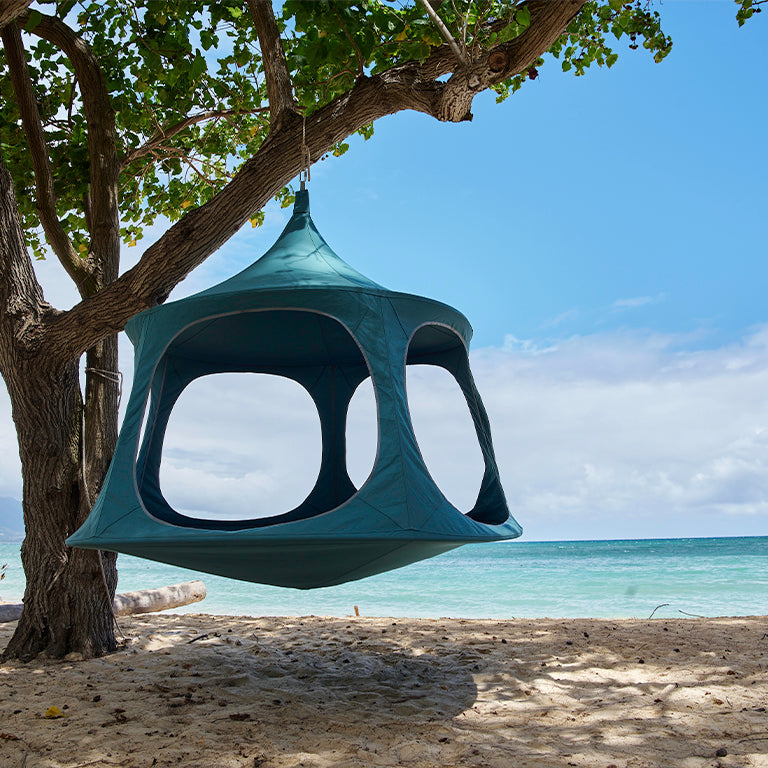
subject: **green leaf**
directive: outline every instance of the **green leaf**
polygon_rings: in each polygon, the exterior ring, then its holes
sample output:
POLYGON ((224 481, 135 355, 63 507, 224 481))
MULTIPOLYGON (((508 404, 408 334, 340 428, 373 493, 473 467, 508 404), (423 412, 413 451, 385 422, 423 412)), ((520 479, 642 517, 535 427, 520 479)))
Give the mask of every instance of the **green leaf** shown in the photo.
POLYGON ((205 59, 199 54, 197 54, 194 59, 191 66, 190 70, 190 74, 193 80, 197 80, 206 70, 207 66, 205 59))
POLYGON ((374 133, 374 123, 369 124, 364 126, 357 131, 366 141, 373 137, 374 133))
POLYGON ((29 17, 24 27, 25 31, 30 32, 34 30, 38 26, 42 20, 43 16, 38 10, 32 9, 29 14, 29 17))
POLYGON ((341 142, 335 146, 333 150, 333 154, 335 157, 339 157, 346 153, 349 149, 349 144, 345 142, 341 142))

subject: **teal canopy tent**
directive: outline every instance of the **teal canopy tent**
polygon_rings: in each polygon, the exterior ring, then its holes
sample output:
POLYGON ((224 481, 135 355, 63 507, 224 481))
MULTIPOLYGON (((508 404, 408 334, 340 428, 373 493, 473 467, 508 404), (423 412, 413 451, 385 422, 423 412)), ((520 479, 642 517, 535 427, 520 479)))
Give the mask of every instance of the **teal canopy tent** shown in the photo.
POLYGON ((298 191, 293 216, 276 243, 263 257, 237 275, 199 294, 141 312, 125 328, 135 348, 134 383, 115 453, 102 490, 86 523, 66 541, 71 546, 114 551, 244 580, 300 588, 327 586, 357 579, 427 558, 467 543, 497 541, 520 536, 521 528, 508 512, 492 447, 488 419, 470 372, 467 351, 472 329, 464 316, 444 303, 387 290, 351 268, 330 249, 310 219, 308 192, 298 191), (322 437, 320 471, 313 489, 300 505, 286 514, 242 520, 197 519, 173 509, 163 495, 159 478, 163 441, 172 410, 183 390, 197 378, 227 372, 271 373, 295 380, 310 393, 319 414, 322 437), (404 369, 413 363, 441 366, 454 376, 466 398, 486 466, 476 504, 467 514, 460 513, 443 495, 426 469, 410 420, 404 369), (378 449, 371 475, 358 489, 347 473, 345 436, 347 409, 356 388, 370 376, 377 403, 378 449))

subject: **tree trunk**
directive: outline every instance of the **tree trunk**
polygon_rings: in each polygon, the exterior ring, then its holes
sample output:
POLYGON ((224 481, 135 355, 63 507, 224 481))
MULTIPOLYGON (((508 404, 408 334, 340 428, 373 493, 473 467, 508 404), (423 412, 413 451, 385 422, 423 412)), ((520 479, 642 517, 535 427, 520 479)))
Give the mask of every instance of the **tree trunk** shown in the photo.
MULTIPOLYGON (((103 578, 100 552, 70 549, 63 542, 85 519, 89 510, 81 471, 83 406, 79 377, 79 361, 60 354, 56 346, 45 342, 46 326, 57 313, 44 300, 23 242, 11 178, 0 159, 0 369, 9 393, 20 451, 23 486, 23 506, 26 534, 21 553, 27 580, 24 601, 24 613, 2 658, 30 659, 41 653, 58 658, 74 650, 92 657, 115 649, 111 602, 117 579, 115 555, 105 558, 103 578)), ((89 472, 97 491, 114 445, 116 410, 116 386, 102 376, 88 392, 92 422, 89 472)), ((94 365, 109 371, 116 362, 115 339, 108 339, 93 352, 94 365)))
POLYGON ((88 505, 83 493, 80 465, 82 404, 77 361, 67 363, 62 370, 49 371, 45 356, 36 356, 17 366, 18 375, 6 376, 20 448, 24 490, 23 505, 26 536, 20 551, 27 580, 24 598, 24 612, 3 657, 27 660, 40 654, 59 658, 74 650, 88 657, 112 652, 116 648, 110 604, 117 577, 114 556, 103 564, 110 592, 104 587, 99 552, 74 549, 65 546, 64 539, 78 528, 88 515, 88 505))

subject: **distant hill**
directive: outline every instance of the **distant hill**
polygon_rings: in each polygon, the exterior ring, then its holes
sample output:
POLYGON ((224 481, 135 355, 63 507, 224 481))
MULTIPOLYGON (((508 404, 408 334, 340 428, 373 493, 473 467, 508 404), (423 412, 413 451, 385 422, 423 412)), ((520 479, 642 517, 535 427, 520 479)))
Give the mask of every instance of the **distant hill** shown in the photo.
POLYGON ((0 542, 10 542, 22 540, 24 536, 24 528, 21 502, 15 499, 6 497, 0 497, 0 542))

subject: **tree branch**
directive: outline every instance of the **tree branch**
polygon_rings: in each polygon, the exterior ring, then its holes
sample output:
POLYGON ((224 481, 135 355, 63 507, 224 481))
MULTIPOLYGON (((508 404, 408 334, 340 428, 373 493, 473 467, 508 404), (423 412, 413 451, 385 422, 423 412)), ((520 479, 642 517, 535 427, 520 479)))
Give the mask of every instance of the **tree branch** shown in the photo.
POLYGON ((469 60, 458 44, 445 24, 432 7, 428 0, 420 0, 421 3, 451 49, 459 63, 465 66, 469 65, 469 60))
MULTIPOLYGON (((164 301, 172 289, 191 271, 232 236, 302 169, 302 125, 300 121, 291 121, 278 131, 273 131, 254 156, 246 161, 230 182, 206 204, 185 214, 157 241, 147 249, 136 266, 122 275, 118 280, 53 320, 48 329, 53 344, 69 348, 69 354, 76 356, 98 339, 122 329, 127 320, 139 312, 164 301)), ((312 157, 319 158, 352 133, 382 117, 407 109, 423 112, 439 119, 453 119, 444 112, 446 90, 450 84, 424 78, 424 72, 433 73, 436 62, 428 60, 423 64, 410 60, 374 76, 358 79, 352 89, 306 117, 306 144, 312 157)), ((529 4, 532 11, 531 28, 511 43, 503 69, 490 69, 486 60, 472 68, 470 74, 482 66, 484 87, 525 69, 551 46, 583 4, 584 0, 553 2, 541 0, 529 4), (540 31, 532 28, 539 24, 544 26, 540 31)), ((464 84, 469 104, 479 89, 464 84)), ((450 87, 460 93, 459 80, 450 87)))
POLYGON ((292 86, 284 50, 270 0, 248 0, 248 5, 258 37, 264 69, 270 109, 270 122, 273 129, 278 128, 284 113, 295 112, 295 101, 293 97, 292 86))
POLYGON ((334 7, 334 12, 341 27, 346 37, 354 49, 358 64, 358 69, 357 76, 360 77, 364 75, 364 58, 359 47, 349 32, 340 15, 338 8, 334 7))
MULTIPOLYGON (((86 42, 61 20, 53 16, 43 15, 32 32, 60 48, 70 59, 80 88, 87 127, 87 142, 89 155, 91 240, 89 258, 90 266, 99 286, 112 282, 118 276, 120 245, 119 228, 118 187, 119 165, 117 153, 115 118, 105 80, 97 59, 86 42)), ((28 19, 28 13, 20 16, 20 20, 28 19)))
POLYGON ((37 280, 24 243, 12 179, 0 156, 0 256, 0 371, 8 383, 14 378, 9 373, 12 366, 18 362, 19 347, 32 347, 39 328, 38 321, 43 313, 52 309, 44 300, 43 291, 37 280))
POLYGON ((0 0, 0 29, 1 29, 15 19, 26 10, 27 7, 31 4, 32 0, 0 0))
POLYGON ((180 133, 187 128, 198 123, 217 118, 249 114, 256 114, 267 110, 263 109, 250 110, 228 109, 229 110, 208 111, 192 115, 177 123, 164 128, 160 128, 145 144, 132 150, 120 160, 120 169, 122 170, 133 161, 152 152, 164 142, 180 133))
POLYGON ((477 93, 518 73, 527 69, 545 52, 549 49, 576 15, 584 4, 585 0, 530 0, 527 4, 531 17, 529 26, 522 34, 508 42, 493 48, 481 59, 475 59, 472 65, 455 72, 445 84, 435 116, 440 120, 455 122, 471 119, 471 103, 477 93))
POLYGON ((48 149, 26 60, 26 56, 19 28, 14 22, 4 27, 0 33, 19 111, 22 119, 22 124, 29 148, 36 183, 36 209, 49 244, 66 271, 75 283, 81 296, 85 297, 94 291, 95 285, 85 262, 76 252, 57 215, 55 193, 48 149))
POLYGON ((530 0, 527 4, 531 17, 529 27, 519 36, 508 42, 494 48, 490 51, 486 61, 495 53, 500 52, 507 53, 509 63, 501 69, 494 68, 489 76, 489 85, 499 83, 515 74, 526 70, 552 46, 585 4, 585 0, 561 0, 554 2, 547 0, 530 0))

